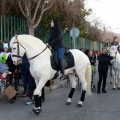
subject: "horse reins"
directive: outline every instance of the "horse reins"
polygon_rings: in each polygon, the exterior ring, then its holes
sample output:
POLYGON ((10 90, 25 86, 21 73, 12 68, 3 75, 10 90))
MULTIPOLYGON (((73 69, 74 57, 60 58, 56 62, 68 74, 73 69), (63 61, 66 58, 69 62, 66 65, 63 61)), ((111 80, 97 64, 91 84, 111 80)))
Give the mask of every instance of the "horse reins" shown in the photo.
MULTIPOLYGON (((25 48, 22 44, 21 45, 17 39, 17 42, 13 42, 13 44, 17 43, 17 55, 12 55, 12 57, 16 57, 21 58, 23 57, 19 55, 20 53, 19 49, 19 45, 25 49, 26 52, 26 49, 25 48)), ((47 48, 47 45, 41 52, 34 56, 30 58, 23 62, 22 63, 22 64, 27 62, 35 58, 44 52, 47 48)), ((21 59, 21 61, 22 61, 22 60, 21 59)))

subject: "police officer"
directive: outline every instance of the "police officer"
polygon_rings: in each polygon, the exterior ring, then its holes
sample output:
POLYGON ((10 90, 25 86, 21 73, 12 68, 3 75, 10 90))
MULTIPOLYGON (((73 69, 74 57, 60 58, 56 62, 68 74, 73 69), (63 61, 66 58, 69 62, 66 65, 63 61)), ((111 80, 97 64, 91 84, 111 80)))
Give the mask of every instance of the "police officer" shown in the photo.
POLYGON ((101 92, 101 84, 103 81, 102 87, 102 91, 103 93, 107 93, 106 88, 105 90, 106 84, 106 80, 108 71, 108 67, 110 64, 110 60, 114 59, 114 58, 109 56, 107 52, 107 49, 105 48, 102 49, 102 54, 99 56, 98 57, 99 64, 98 65, 99 78, 98 85, 97 93, 100 94, 101 92))

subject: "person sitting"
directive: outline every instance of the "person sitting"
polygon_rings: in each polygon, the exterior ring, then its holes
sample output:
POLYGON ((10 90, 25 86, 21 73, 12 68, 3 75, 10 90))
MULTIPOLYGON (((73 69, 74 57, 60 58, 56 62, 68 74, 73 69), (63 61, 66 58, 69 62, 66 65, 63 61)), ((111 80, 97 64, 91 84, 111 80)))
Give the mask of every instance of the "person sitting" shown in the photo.
POLYGON ((55 50, 57 53, 57 55, 60 67, 61 75, 60 74, 61 77, 60 78, 64 80, 65 79, 64 64, 64 60, 63 62, 65 51, 65 50, 64 46, 62 42, 62 30, 61 30, 59 21, 57 19, 53 19, 51 22, 51 23, 50 38, 48 42, 46 44, 47 46, 51 46, 53 50, 55 50))

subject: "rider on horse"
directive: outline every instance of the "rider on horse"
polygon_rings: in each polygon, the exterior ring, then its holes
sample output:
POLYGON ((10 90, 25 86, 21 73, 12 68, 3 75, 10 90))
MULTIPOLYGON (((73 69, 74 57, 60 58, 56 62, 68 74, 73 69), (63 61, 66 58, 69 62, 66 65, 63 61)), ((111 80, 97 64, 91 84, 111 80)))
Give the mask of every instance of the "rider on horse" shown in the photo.
POLYGON ((64 60, 63 62, 65 51, 65 50, 64 46, 62 42, 62 30, 61 30, 59 21, 57 19, 53 19, 51 22, 51 23, 50 38, 48 42, 46 43, 47 45, 52 47, 52 49, 54 49, 57 53, 57 57, 59 62, 61 74, 61 79, 65 79, 64 64, 64 60))
POLYGON ((118 46, 117 49, 120 54, 120 43, 118 42, 118 38, 116 37, 114 37, 113 42, 112 40, 111 46, 116 45, 114 46, 118 46))

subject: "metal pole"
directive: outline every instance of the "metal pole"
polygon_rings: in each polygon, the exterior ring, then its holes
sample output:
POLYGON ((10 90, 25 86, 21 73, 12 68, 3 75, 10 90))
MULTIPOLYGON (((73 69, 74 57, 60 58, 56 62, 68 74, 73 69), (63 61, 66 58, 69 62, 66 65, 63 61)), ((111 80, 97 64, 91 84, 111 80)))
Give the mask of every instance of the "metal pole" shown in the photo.
POLYGON ((75 37, 73 37, 73 38, 74 50, 75 48, 75 37))
POLYGON ((13 22, 14 26, 14 34, 13 32, 14 35, 17 34, 16 27, 16 18, 14 16, 14 24, 13 22))
POLYGON ((4 43, 6 40, 6 16, 4 14, 4 43))
POLYGON ((10 16, 8 16, 7 19, 7 32, 8 30, 7 37, 7 42, 11 41, 8 39, 10 39, 9 35, 10 37, 10 31, 9 33, 10 25, 10 16))
POLYGON ((75 50, 75 32, 76 32, 74 28, 73 33, 73 38, 74 48, 75 50))
POLYGON ((10 39, 13 35, 13 19, 11 15, 10 20, 10 24, 11 22, 10 29, 11 32, 10 39))
POLYGON ((3 40, 3 28, 2 19, 3 15, 0 15, 1 19, 1 43, 3 40))

